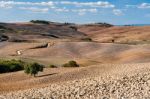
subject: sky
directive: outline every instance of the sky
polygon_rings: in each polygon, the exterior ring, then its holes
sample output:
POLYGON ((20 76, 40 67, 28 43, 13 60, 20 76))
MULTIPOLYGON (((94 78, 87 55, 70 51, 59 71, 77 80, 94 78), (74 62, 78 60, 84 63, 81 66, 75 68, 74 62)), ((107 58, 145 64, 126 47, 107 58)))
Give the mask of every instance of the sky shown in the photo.
POLYGON ((89 23, 93 23, 104 22, 113 24, 117 25, 130 24, 150 24, 150 0, 0 0, 0 22, 26 22, 32 20, 46 20, 56 22, 66 22, 82 24, 89 23))

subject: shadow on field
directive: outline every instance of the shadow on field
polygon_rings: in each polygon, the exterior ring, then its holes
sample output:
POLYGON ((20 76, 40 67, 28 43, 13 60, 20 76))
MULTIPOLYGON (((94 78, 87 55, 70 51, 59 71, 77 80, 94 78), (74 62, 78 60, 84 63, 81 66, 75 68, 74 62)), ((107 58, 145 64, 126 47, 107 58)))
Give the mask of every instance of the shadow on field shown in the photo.
POLYGON ((57 74, 58 73, 51 73, 53 74, 48 74, 37 76, 35 77, 42 77, 49 76, 57 74))

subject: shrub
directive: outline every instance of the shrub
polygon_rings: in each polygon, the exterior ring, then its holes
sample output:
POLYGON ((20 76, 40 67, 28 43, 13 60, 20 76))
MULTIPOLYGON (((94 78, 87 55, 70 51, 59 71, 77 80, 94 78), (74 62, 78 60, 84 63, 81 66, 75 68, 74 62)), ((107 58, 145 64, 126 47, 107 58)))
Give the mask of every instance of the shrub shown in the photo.
POLYGON ((83 38, 80 40, 91 42, 93 40, 90 38, 83 38))
POLYGON ((7 29, 5 26, 1 25, 0 24, 0 29, 7 29))
POLYGON ((61 66, 65 67, 69 67, 69 65, 70 64, 66 63, 61 66))
POLYGON ((97 24, 104 27, 112 27, 114 25, 107 23, 95 23, 97 24))
POLYGON ((40 24, 44 24, 48 25, 50 23, 48 21, 40 20, 32 20, 29 22, 40 24))
POLYGON ((31 48, 32 49, 45 48, 49 47, 48 46, 48 43, 40 45, 39 45, 35 47, 31 48))
POLYGON ((0 60, 0 73, 13 72, 21 70, 25 69, 24 68, 24 64, 26 64, 22 61, 20 60, 16 60, 12 59, 14 60, 0 60))
POLYGON ((113 39, 112 42, 113 43, 116 41, 113 39))
POLYGON ((76 61, 70 61, 67 63, 63 64, 63 67, 79 67, 79 63, 78 65, 76 61))
POLYGON ((42 72, 44 67, 42 67, 44 66, 37 63, 29 63, 31 64, 27 64, 24 68, 24 72, 27 74, 30 74, 32 77, 32 74, 35 78, 36 74, 38 74, 38 72, 42 72))
POLYGON ((78 28, 74 26, 72 26, 68 27, 76 31, 78 30, 78 28))
POLYGON ((49 65, 49 68, 57 68, 57 66, 55 65, 49 65))
POLYGON ((19 39, 14 37, 12 38, 11 38, 7 41, 12 42, 27 42, 27 40, 19 39))
POLYGON ((4 35, 0 35, 0 40, 2 41, 6 41, 10 38, 8 36, 4 35))
POLYGON ((0 73, 4 73, 11 72, 19 71, 24 69, 24 72, 28 74, 34 75, 35 76, 40 70, 42 72, 44 67, 42 67, 44 66, 37 63, 28 63, 28 64, 20 60, 16 60, 12 59, 13 60, 0 60, 0 73))

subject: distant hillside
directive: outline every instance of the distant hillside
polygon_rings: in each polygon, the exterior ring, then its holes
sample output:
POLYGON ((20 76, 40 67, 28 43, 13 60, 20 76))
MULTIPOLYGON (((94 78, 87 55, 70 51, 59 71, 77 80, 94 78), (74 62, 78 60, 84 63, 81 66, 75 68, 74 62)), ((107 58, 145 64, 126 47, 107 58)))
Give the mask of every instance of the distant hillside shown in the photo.
POLYGON ((129 44, 146 43, 150 43, 150 26, 143 26, 139 25, 135 26, 127 26, 129 25, 123 26, 116 26, 106 23, 100 23, 86 24, 80 25, 72 23, 62 23, 52 22, 41 20, 31 20, 30 22, 22 23, 0 23, 0 41, 6 41, 6 40, 18 42, 27 41, 35 39, 38 41, 40 39, 65 39, 72 40, 93 41, 97 41, 103 43, 124 43, 129 44))
POLYGON ((150 26, 116 26, 106 27, 94 25, 84 25, 79 27, 79 31, 84 33, 88 35, 93 41, 96 41, 104 43, 121 43, 132 44, 136 44, 141 43, 139 44, 146 43, 150 43, 150 26))
POLYGON ((78 28, 79 31, 84 33, 88 35, 94 34, 92 33, 94 32, 105 29, 112 27, 113 27, 113 25, 106 23, 97 23, 93 24, 87 24, 79 25, 78 28))
POLYGON ((79 39, 88 38, 86 34, 83 33, 78 31, 76 26, 72 24, 64 23, 59 23, 51 22, 47 23, 47 21, 32 21, 28 23, 0 23, 0 34, 3 34, 10 37, 10 39, 30 39, 31 36, 35 38, 37 37, 40 38, 47 38, 64 39, 79 39))

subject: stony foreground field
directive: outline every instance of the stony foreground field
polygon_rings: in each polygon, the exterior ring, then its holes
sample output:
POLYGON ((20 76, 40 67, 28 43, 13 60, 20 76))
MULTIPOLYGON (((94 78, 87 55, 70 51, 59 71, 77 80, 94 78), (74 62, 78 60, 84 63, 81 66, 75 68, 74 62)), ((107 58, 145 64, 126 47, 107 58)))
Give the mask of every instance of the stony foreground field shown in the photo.
POLYGON ((100 75, 96 77, 92 77, 80 79, 77 79, 72 81, 68 81, 60 83, 52 84, 42 88, 35 88, 22 91, 19 91, 1 95, 0 97, 3 99, 150 99, 150 69, 148 68, 142 68, 142 69, 132 72, 124 74, 125 75, 117 76, 117 77, 113 75, 106 76, 101 77, 100 75))

